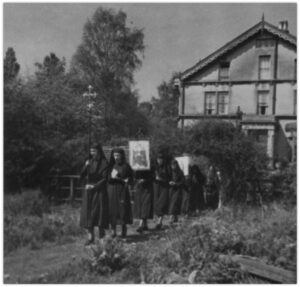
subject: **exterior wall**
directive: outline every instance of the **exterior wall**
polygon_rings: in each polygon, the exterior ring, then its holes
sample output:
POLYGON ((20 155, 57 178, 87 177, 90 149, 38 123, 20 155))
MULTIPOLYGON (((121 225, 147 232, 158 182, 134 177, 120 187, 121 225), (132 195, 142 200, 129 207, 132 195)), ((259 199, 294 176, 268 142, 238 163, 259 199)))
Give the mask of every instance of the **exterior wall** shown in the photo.
POLYGON ((295 60, 297 56, 295 48, 294 48, 287 44, 281 41, 278 44, 278 79, 295 79, 295 60))
POLYGON ((253 84, 246 84, 244 85, 233 85, 231 88, 232 93, 231 94, 231 107, 230 107, 233 112, 237 112, 236 111, 239 105, 241 111, 244 113, 255 114, 256 112, 256 105, 257 103, 255 94, 255 85, 253 84))
MULTIPOLYGON (((255 40, 251 40, 226 56, 223 60, 230 62, 229 75, 229 79, 234 81, 253 80, 258 80, 259 76, 259 56, 266 55, 271 55, 271 77, 273 76, 274 62, 274 47, 260 48, 255 48, 255 40)), ((215 63, 193 77, 191 77, 190 81, 217 81, 218 79, 219 63, 215 63)))
POLYGON ((187 114, 203 114, 204 112, 204 87, 197 85, 199 86, 195 86, 185 87, 185 106, 184 113, 187 114))
POLYGON ((230 75, 229 73, 230 80, 259 80, 259 56, 270 55, 271 57, 270 62, 271 60, 271 71, 273 71, 274 63, 274 47, 262 48, 255 48, 255 40, 251 41, 244 46, 240 48, 227 57, 227 59, 230 63, 230 75))
POLYGON ((277 84, 276 99, 276 115, 293 115, 294 111, 294 86, 290 83, 279 83, 281 84, 277 84))

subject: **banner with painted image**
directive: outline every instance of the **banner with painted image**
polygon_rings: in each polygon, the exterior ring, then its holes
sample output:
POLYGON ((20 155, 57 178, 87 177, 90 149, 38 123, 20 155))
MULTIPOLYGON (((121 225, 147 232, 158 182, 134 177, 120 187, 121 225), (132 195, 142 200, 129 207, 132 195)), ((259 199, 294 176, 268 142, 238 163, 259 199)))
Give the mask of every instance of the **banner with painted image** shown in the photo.
POLYGON ((187 176, 189 173, 189 167, 191 160, 192 159, 188 156, 183 156, 181 157, 177 157, 175 158, 177 161, 181 170, 182 170, 185 176, 187 176))
POLYGON ((129 162, 133 170, 150 170, 150 146, 149 141, 129 141, 129 162))

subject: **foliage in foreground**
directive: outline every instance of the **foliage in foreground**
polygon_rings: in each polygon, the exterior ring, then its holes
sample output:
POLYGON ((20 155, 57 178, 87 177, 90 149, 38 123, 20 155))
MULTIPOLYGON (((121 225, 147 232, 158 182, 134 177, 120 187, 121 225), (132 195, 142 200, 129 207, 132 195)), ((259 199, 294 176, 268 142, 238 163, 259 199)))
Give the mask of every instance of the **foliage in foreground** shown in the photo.
MULTIPOLYGON (((289 270, 296 271, 296 209, 286 210, 278 205, 271 205, 266 209, 248 209, 244 207, 234 207, 208 213, 188 225, 171 228, 159 239, 151 239, 144 243, 128 244, 118 240, 109 238, 97 244, 91 251, 91 257, 78 263, 73 263, 50 273, 44 280, 49 283, 136 283, 142 282, 154 284, 170 282, 171 274, 177 274, 185 281, 193 275, 193 283, 263 283, 261 279, 255 278, 243 272, 236 263, 232 262, 230 258, 223 255, 241 254, 256 257, 266 263, 289 270)), ((30 282, 42 282, 37 279, 30 282)))
POLYGON ((4 253, 6 254, 20 247, 29 245, 33 249, 38 249, 42 247, 43 242, 61 242, 61 243, 72 240, 72 237, 82 234, 83 230, 79 227, 78 208, 76 209, 69 205, 57 206, 52 206, 35 192, 28 191, 21 194, 11 195, 5 195, 4 202, 4 253))

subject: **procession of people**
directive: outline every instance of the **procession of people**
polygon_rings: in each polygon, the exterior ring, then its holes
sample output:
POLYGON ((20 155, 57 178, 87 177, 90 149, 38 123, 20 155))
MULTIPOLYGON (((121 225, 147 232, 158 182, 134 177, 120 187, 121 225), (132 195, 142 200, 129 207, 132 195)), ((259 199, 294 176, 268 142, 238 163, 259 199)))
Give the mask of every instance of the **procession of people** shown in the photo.
POLYGON ((193 214, 198 214, 206 207, 216 208, 218 201, 218 189, 220 185, 220 178, 219 173, 214 166, 210 166, 207 175, 203 174, 197 165, 189 165, 187 174, 182 171, 176 158, 169 158, 164 152, 159 152, 151 165, 147 163, 144 168, 134 170, 126 159, 125 150, 121 148, 112 149, 109 163, 106 158, 101 144, 91 145, 89 158, 85 163, 81 173, 81 178, 84 183, 80 221, 80 226, 88 230, 87 246, 95 241, 94 228, 98 226, 99 238, 103 238, 110 228, 112 237, 118 236, 117 227, 121 226, 121 237, 127 237, 127 225, 133 224, 133 218, 139 221, 136 231, 142 233, 149 230, 148 220, 155 218, 156 222, 154 230, 162 230, 165 217, 170 217, 170 224, 176 224, 180 215, 187 217, 193 214), (131 199, 130 189, 134 190, 134 195, 131 199))

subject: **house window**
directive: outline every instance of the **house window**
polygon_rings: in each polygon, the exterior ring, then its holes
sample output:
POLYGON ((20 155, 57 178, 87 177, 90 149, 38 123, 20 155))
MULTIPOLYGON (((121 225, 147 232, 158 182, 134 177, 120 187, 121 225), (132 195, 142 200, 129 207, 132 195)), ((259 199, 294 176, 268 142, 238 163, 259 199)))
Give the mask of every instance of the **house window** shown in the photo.
POLYGON ((216 114, 216 93, 214 92, 206 92, 205 95, 205 114, 209 115, 216 114))
POLYGON ((268 108, 268 104, 269 92, 267 91, 258 91, 258 114, 261 115, 266 115, 267 113, 268 108))
POLYGON ((271 72, 270 65, 270 61, 271 57, 269 56, 260 56, 259 59, 259 79, 262 80, 266 79, 270 79, 271 72))
POLYGON ((230 66, 229 62, 222 62, 221 64, 220 62, 219 73, 219 79, 220 81, 224 80, 228 80, 229 78, 229 66, 230 66))
POLYGON ((228 114, 229 98, 228 92, 219 92, 218 95, 218 114, 225 115, 223 114, 228 114))

